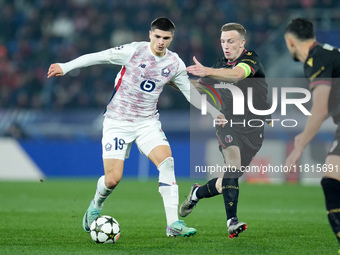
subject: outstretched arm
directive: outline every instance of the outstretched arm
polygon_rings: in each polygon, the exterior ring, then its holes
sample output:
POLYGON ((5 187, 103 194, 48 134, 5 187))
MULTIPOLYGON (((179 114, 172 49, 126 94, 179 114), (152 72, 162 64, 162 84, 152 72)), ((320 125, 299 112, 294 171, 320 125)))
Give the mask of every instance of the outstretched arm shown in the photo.
POLYGON ((55 63, 50 66, 48 71, 48 75, 47 78, 49 78, 55 76, 62 76, 72 70, 98 64, 108 64, 109 62, 106 55, 106 51, 102 51, 96 53, 86 54, 66 63, 55 63))
POLYGON ((216 69, 203 66, 196 58, 194 55, 193 60, 196 64, 188 67, 186 68, 187 72, 200 77, 209 77, 220 81, 227 82, 235 82, 235 83, 245 78, 246 74, 243 68, 236 66, 236 67, 232 69, 226 68, 216 69))

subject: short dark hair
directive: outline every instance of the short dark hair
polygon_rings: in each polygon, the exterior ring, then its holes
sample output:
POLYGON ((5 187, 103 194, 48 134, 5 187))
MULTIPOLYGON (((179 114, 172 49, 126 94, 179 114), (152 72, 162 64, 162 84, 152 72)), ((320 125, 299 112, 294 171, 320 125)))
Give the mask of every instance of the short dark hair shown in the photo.
POLYGON ((315 37, 313 23, 308 20, 304 18, 295 18, 289 22, 286 28, 285 33, 290 33, 300 40, 304 41, 305 40, 314 39, 315 37))
POLYGON ((169 19, 164 17, 162 17, 155 19, 151 24, 151 31, 158 29, 164 31, 168 31, 172 33, 173 34, 175 30, 175 26, 173 22, 169 19))
POLYGON ((221 32, 234 30, 238 32, 242 37, 245 37, 246 35, 246 30, 241 24, 237 23, 226 23, 228 24, 224 24, 221 29, 221 32))

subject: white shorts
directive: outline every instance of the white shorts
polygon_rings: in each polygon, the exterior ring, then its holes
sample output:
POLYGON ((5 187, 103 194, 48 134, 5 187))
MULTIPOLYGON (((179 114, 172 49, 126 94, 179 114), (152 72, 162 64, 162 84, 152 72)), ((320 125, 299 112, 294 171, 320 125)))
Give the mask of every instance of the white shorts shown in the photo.
POLYGON ((157 146, 162 145, 169 145, 168 141, 164 133, 161 128, 161 122, 156 119, 149 119, 141 121, 133 122, 112 119, 105 117, 103 124, 102 151, 102 155, 103 159, 108 158, 117 159, 121 159, 123 160, 129 157, 130 149, 131 151, 132 142, 136 141, 135 142, 140 152, 148 156, 151 151, 157 146))

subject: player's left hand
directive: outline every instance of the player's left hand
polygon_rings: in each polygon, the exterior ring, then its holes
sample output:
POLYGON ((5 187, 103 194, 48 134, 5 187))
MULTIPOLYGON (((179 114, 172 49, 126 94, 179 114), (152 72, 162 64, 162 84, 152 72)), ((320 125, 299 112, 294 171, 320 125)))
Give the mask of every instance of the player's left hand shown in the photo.
POLYGON ((207 75, 206 71, 206 67, 201 64, 196 58, 194 55, 193 60, 195 63, 195 65, 190 66, 186 68, 186 70, 187 72, 192 74, 196 76, 203 77, 205 77, 207 75))

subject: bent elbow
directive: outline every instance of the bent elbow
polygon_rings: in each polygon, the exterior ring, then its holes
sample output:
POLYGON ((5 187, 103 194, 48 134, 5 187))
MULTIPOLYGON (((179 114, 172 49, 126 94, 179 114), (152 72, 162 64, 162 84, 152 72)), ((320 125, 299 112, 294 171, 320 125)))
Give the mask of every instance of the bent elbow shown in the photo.
POLYGON ((322 121, 326 120, 329 117, 329 113, 327 108, 323 108, 325 109, 318 109, 318 111, 315 111, 311 110, 311 115, 315 115, 316 116, 322 121))
POLYGON ((329 114, 328 109, 326 109, 322 111, 320 115, 321 115, 322 119, 325 120, 329 117, 329 114))

